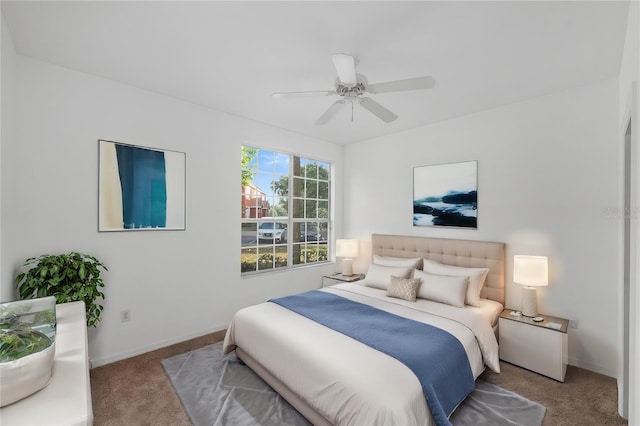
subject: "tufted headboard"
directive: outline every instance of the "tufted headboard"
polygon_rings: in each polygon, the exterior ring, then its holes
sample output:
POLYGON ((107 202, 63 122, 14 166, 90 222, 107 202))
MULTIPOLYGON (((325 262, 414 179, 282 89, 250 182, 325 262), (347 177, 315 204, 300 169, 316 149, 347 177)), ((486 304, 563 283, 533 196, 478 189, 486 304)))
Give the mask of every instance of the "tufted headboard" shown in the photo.
POLYGON ((409 258, 425 258, 446 264, 467 267, 485 267, 490 269, 480 295, 481 297, 497 301, 505 305, 505 243, 422 237, 372 234, 372 254, 409 258))

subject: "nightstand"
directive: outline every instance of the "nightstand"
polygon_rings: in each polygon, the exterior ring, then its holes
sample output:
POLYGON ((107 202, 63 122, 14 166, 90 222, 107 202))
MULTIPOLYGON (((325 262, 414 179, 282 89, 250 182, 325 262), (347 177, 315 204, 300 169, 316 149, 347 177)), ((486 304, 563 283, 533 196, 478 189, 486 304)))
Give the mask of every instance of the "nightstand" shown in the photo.
POLYGON ((511 315, 514 310, 504 309, 499 318, 499 353, 500 359, 552 378, 561 382, 564 381, 568 360, 568 330, 569 320, 551 316, 538 314, 545 319, 540 322, 534 322, 532 318, 521 315, 517 316, 511 315), (557 328, 553 328, 549 325, 556 325, 557 328))
POLYGON ((355 282, 361 280, 364 276, 361 274, 349 275, 351 276, 340 274, 342 273, 335 273, 337 274, 327 275, 323 276, 322 281, 322 287, 326 287, 345 282, 355 282))

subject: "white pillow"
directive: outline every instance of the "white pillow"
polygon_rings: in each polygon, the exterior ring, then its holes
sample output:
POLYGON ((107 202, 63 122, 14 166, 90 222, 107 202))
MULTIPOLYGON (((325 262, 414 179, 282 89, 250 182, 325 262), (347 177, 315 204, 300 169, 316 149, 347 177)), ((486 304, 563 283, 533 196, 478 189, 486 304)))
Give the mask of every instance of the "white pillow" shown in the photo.
POLYGON ((423 271, 430 273, 444 275, 467 276, 469 277, 469 282, 467 287, 467 291, 465 303, 472 306, 479 307, 480 305, 480 292, 483 286, 489 270, 488 268, 469 268, 442 264, 438 262, 427 259, 423 259, 423 271))
POLYGON ((421 279, 421 284, 417 293, 417 297, 451 305, 458 307, 464 307, 469 279, 467 276, 457 276, 441 275, 428 273, 418 270, 414 271, 414 279, 421 279))
POLYGON ((372 263, 369 267, 366 275, 364 279, 360 281, 361 284, 367 286, 387 290, 391 281, 391 276, 395 276, 401 278, 410 278, 413 269, 408 267, 397 267, 378 265, 372 263))
POLYGON ((422 258, 403 258, 387 256, 374 255, 373 259, 373 263, 379 265, 387 266, 404 267, 410 267, 413 269, 418 269, 422 262, 422 258))

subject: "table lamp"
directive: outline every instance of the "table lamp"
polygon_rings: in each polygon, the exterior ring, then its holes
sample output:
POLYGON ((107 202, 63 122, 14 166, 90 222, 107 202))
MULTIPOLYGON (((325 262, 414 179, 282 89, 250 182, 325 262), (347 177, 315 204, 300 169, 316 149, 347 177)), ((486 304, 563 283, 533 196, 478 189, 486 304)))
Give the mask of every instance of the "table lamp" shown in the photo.
POLYGON ((524 285, 522 291, 521 310, 523 315, 529 317, 537 317, 537 303, 536 286, 548 286, 548 258, 544 256, 514 255, 513 279, 514 283, 524 285))
POLYGON ((352 262, 352 258, 357 257, 358 255, 359 241, 355 239, 336 239, 336 258, 342 258, 342 275, 349 276, 353 275, 352 262))

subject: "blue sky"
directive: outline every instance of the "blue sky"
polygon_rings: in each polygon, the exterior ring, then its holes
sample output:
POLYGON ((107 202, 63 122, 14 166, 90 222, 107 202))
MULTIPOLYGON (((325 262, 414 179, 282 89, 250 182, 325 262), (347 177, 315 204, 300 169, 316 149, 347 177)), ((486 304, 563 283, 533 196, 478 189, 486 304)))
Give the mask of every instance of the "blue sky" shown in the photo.
MULTIPOLYGON (((289 168, 290 156, 287 154, 283 154, 272 151, 262 149, 258 149, 258 154, 248 166, 250 168, 254 166, 257 173, 254 176, 253 182, 256 187, 261 190, 267 195, 271 194, 271 182, 289 174, 289 168)), ((328 169, 330 164, 303 158, 301 162, 303 166, 310 163, 316 163, 324 166, 328 169)))

